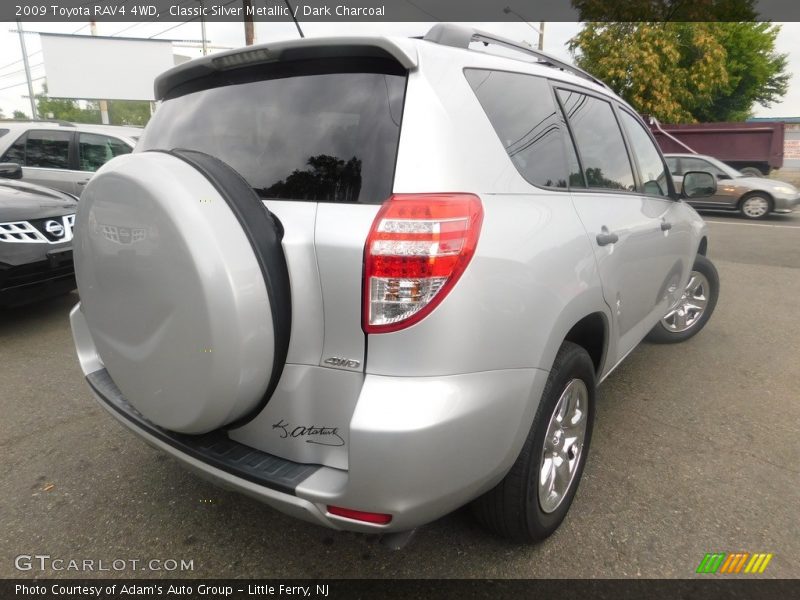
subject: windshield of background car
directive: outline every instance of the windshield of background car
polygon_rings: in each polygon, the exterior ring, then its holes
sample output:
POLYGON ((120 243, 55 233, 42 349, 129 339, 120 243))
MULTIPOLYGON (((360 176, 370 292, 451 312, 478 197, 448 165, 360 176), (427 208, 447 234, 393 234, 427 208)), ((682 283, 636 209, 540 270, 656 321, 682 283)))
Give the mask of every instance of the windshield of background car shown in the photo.
POLYGON ((225 162, 241 174, 260 197, 325 202, 381 204, 391 195, 405 89, 406 75, 366 72, 329 72, 316 74, 304 74, 233 84, 192 92, 166 101, 157 111, 137 145, 137 150, 185 148, 205 152, 225 162))

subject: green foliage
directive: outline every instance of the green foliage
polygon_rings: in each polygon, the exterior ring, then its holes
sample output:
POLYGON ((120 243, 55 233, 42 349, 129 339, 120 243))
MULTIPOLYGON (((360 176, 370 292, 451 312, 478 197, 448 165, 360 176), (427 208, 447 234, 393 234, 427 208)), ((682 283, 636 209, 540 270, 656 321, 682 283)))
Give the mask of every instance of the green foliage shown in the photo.
POLYGON ((755 102, 766 106, 782 97, 787 90, 789 75, 785 74, 786 56, 774 53, 774 44, 779 28, 765 23, 667 22, 632 22, 588 23, 568 44, 578 65, 603 80, 640 112, 652 115, 665 122, 680 122, 744 120, 755 102))
POLYGON ((86 108, 82 108, 77 100, 67 99, 60 99, 50 98, 47 94, 47 88, 45 84, 43 93, 36 95, 37 112, 40 119, 49 119, 62 120, 80 123, 100 123, 101 121, 99 108, 96 102, 88 102, 86 108))
POLYGON ((751 116, 753 103, 768 107, 773 103, 779 101, 786 93, 791 75, 786 72, 787 64, 787 55, 774 53, 775 41, 781 27, 763 23, 748 22, 716 24, 717 38, 726 51, 726 64, 728 72, 728 82, 714 97, 710 103, 693 111, 694 117, 700 121, 741 121, 751 116))
POLYGON ((619 0, 615 2, 607 0, 572 0, 573 7, 578 11, 578 21, 631 22, 672 21, 676 22, 699 21, 753 21, 757 16, 755 9, 756 0, 619 0))
POLYGON ((150 110, 150 103, 146 101, 122 101, 116 100, 107 102, 110 123, 116 125, 145 126, 149 120, 151 115, 150 110))
POLYGON ((30 118, 29 116, 22 111, 18 110, 14 110, 12 114, 12 118, 14 119, 18 119, 25 120, 30 118))
MULTIPOLYGON (((82 107, 78 100, 50 98, 47 94, 47 89, 45 85, 43 93, 36 96, 38 114, 41 119, 49 119, 64 120, 79 123, 85 123, 98 124, 102 122, 99 101, 86 102, 86 106, 82 107)), ((149 102, 143 101, 107 101, 107 107, 110 125, 121 125, 144 126, 150 118, 150 107, 149 102)))

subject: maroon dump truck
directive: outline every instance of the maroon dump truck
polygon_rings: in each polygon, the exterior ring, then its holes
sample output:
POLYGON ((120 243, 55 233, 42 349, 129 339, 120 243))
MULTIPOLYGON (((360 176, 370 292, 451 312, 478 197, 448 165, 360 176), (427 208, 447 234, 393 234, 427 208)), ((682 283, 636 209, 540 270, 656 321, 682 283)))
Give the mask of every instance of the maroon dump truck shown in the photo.
POLYGON ((645 118, 664 153, 695 153, 709 155, 722 161, 747 175, 762 176, 768 175, 772 169, 783 167, 784 136, 784 122, 752 122, 685 124, 661 124, 650 116, 645 118))

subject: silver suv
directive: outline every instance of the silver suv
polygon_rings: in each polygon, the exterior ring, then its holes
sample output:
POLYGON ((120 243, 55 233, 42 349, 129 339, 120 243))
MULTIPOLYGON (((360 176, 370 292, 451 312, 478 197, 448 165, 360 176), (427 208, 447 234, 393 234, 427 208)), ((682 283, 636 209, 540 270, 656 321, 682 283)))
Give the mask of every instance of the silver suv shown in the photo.
MULTIPOLYGON (((501 535, 522 540, 541 539, 556 530, 573 500, 589 449, 597 386, 646 335, 660 342, 684 341, 702 329, 715 307, 719 277, 706 257, 706 225, 677 195, 662 156, 642 119, 599 81, 552 57, 461 26, 437 25, 423 39, 319 38, 256 46, 210 56, 176 67, 156 79, 156 96, 163 101, 132 155, 116 158, 100 169, 83 194, 77 217, 76 272, 82 302, 70 314, 78 355, 88 383, 102 406, 137 435, 218 484, 251 495, 291 515, 336 529, 383 533, 406 532, 472 502, 479 520, 501 535), (516 59, 490 53, 499 44, 516 59), (108 232, 131 231, 124 242, 108 232)), ((715 179, 707 173, 687 173, 683 183, 686 196, 714 194, 715 179)))

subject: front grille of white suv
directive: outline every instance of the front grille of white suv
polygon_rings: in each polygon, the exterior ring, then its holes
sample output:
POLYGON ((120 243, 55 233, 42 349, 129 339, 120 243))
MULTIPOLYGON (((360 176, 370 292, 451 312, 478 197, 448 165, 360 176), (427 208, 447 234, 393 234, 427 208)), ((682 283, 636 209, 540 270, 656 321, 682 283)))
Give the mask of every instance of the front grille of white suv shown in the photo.
POLYGON ((0 223, 0 242, 15 243, 44 243, 55 244, 72 240, 75 214, 58 217, 36 219, 31 221, 23 221, 0 223))

